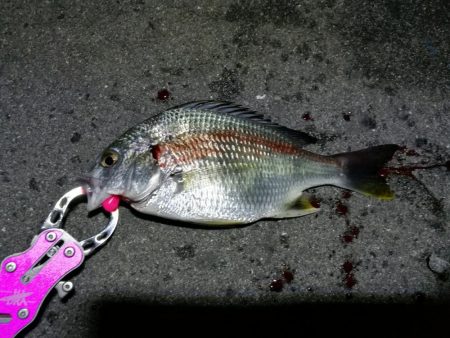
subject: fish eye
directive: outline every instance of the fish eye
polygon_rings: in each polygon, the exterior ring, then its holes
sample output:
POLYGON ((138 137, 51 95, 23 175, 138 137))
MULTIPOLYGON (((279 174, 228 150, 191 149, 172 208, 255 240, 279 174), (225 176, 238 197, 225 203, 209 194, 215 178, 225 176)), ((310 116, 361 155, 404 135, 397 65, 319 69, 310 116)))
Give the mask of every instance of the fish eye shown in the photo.
POLYGON ((117 162, 119 158, 119 154, 116 152, 111 150, 107 150, 102 156, 102 158, 100 164, 102 167, 107 168, 112 166, 117 162))

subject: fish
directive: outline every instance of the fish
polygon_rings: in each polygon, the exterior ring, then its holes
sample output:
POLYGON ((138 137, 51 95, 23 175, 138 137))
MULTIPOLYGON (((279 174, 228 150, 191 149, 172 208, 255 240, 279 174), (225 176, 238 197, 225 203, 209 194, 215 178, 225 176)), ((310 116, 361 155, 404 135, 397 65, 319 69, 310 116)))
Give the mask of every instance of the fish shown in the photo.
POLYGON ((400 147, 394 144, 386 144, 355 151, 322 156, 304 149, 308 145, 318 142, 316 138, 301 131, 291 129, 273 122, 264 115, 237 104, 219 101, 194 101, 168 109, 134 126, 110 144, 97 158, 92 169, 86 177, 84 186, 87 193, 87 210, 93 210, 101 206, 102 202, 113 196, 118 196, 139 212, 168 219, 199 224, 224 226, 238 224, 248 224, 263 219, 277 219, 298 217, 318 212, 320 208, 312 204, 304 192, 308 189, 319 186, 330 185, 351 190, 383 200, 391 200, 394 196, 385 179, 378 173, 400 147))

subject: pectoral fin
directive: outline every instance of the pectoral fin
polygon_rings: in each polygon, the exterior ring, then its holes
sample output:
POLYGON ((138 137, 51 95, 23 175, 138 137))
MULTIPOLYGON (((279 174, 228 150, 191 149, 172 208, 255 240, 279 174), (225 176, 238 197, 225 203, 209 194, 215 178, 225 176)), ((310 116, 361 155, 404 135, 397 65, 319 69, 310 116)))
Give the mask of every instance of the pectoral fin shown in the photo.
POLYGON ((302 194, 296 201, 288 206, 289 207, 272 217, 277 218, 290 218, 303 216, 317 212, 321 209, 317 208, 312 205, 308 195, 302 194))

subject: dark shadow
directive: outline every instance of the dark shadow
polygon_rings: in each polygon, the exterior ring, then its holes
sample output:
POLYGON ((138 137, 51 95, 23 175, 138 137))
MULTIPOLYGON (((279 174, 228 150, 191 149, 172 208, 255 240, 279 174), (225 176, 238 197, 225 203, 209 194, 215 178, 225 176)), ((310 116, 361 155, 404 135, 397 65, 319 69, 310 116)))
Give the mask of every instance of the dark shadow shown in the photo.
POLYGON ((332 332, 333 336, 372 336, 377 333, 381 337, 416 337, 420 336, 437 337, 440 332, 444 332, 448 318, 449 306, 444 304, 430 305, 390 305, 382 304, 374 305, 352 304, 295 304, 272 306, 196 306, 183 304, 173 305, 166 305, 155 302, 145 302, 138 299, 116 300, 96 301, 91 308, 92 324, 90 337, 111 337, 124 330, 134 337, 133 332, 141 332, 141 337, 154 336, 158 331, 165 336, 176 333, 186 337, 191 336, 195 337, 207 335, 253 336, 264 335, 270 333, 276 337, 282 336, 303 337, 319 336, 321 333, 332 332))

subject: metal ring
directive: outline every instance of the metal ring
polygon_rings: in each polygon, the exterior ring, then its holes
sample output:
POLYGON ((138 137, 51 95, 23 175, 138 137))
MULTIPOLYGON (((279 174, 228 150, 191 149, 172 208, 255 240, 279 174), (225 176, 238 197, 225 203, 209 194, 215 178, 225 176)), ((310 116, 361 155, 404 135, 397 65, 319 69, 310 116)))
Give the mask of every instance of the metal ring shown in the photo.
MULTIPOLYGON (((65 194, 59 199, 43 224, 41 228, 42 231, 52 228, 61 228, 63 219, 64 219, 68 211, 68 207, 73 200, 81 196, 87 195, 84 188, 80 186, 71 190, 65 194)), ((96 235, 79 242, 83 248, 85 256, 92 254, 96 249, 104 244, 111 236, 114 232, 118 222, 119 216, 119 212, 118 209, 110 213, 109 222, 105 229, 96 235)))

